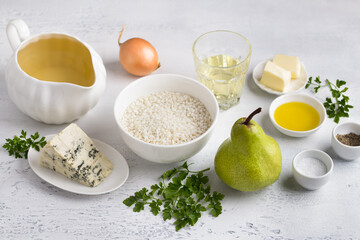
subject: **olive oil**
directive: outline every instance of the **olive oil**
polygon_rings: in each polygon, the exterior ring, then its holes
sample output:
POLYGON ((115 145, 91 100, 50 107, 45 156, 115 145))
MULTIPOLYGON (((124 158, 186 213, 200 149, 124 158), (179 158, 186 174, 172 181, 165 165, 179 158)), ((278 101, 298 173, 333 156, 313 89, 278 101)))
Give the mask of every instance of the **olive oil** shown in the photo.
POLYGON ((307 131, 315 128, 319 125, 320 121, 320 116, 316 109, 309 105, 305 103, 299 102, 291 102, 280 105, 275 111, 274 116, 276 122, 282 127, 289 130, 296 131, 307 131))
POLYGON ((221 55, 218 55, 207 57, 202 60, 196 68, 199 80, 202 83, 213 92, 218 102, 221 109, 227 109, 232 106, 239 102, 246 74, 247 68, 248 63, 243 66, 241 64, 240 58, 236 59, 228 55, 219 54, 221 55))

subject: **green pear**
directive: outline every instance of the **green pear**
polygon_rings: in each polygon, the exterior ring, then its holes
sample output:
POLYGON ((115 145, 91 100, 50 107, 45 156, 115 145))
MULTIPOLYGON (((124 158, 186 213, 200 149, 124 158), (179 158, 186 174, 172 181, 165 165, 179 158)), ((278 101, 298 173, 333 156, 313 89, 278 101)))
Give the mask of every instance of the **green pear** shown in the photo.
POLYGON ((220 146, 215 157, 215 171, 221 180, 230 187, 240 191, 256 191, 266 187, 272 184, 279 178, 282 166, 282 160, 280 148, 277 142, 271 137, 265 134, 262 128, 253 120, 251 120, 254 115, 262 111, 260 107, 246 118, 241 118, 236 121, 231 130, 231 137, 225 140, 220 146))

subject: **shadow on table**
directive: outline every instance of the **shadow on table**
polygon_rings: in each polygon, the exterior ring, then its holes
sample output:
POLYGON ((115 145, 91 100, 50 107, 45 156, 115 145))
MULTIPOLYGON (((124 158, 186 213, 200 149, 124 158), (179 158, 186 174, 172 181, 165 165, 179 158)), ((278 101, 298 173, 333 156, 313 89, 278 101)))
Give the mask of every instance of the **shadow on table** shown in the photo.
POLYGON ((98 199, 100 200, 106 198, 110 198, 109 193, 97 195, 85 195, 69 192, 61 189, 53 185, 52 185, 44 180, 39 178, 38 176, 34 176, 32 175, 36 175, 31 169, 29 166, 28 169, 23 170, 31 172, 31 174, 24 174, 28 179, 28 183, 32 185, 32 188, 39 192, 39 196, 40 195, 52 196, 53 195, 60 199, 68 199, 77 200, 82 202, 93 201, 93 199, 98 199))
POLYGON ((309 191, 305 189, 297 183, 295 179, 292 174, 290 175, 291 174, 287 175, 281 183, 283 187, 287 190, 294 191, 302 192, 306 192, 309 191))
POLYGON ((115 60, 111 61, 104 61, 104 65, 106 69, 108 76, 113 76, 117 78, 129 78, 129 79, 133 78, 134 81, 136 79, 140 77, 137 77, 128 73, 122 66, 119 61, 120 60, 115 60))

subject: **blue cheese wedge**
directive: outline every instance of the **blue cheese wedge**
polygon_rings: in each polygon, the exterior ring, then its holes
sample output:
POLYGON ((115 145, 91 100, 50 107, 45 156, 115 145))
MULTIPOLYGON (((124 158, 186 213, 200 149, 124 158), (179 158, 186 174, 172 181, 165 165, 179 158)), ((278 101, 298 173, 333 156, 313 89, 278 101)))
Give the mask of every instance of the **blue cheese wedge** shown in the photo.
POLYGON ((40 164, 45 167, 46 167, 80 183, 90 187, 94 187, 101 183, 111 172, 113 168, 112 164, 100 151, 89 137, 77 125, 73 123, 60 132, 60 133, 49 141, 43 149, 40 160, 40 164))

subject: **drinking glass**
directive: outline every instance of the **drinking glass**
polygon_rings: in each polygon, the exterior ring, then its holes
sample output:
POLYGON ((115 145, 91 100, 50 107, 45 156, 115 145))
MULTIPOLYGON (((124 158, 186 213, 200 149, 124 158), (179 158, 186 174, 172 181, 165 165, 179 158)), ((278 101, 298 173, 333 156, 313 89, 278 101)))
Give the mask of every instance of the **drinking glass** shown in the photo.
POLYGON ((193 52, 195 67, 199 81, 212 91, 216 98, 220 109, 225 110, 239 103, 249 64, 251 55, 251 46, 249 41, 243 36, 235 32, 224 30, 216 30, 204 34, 198 37, 193 44, 193 52))

